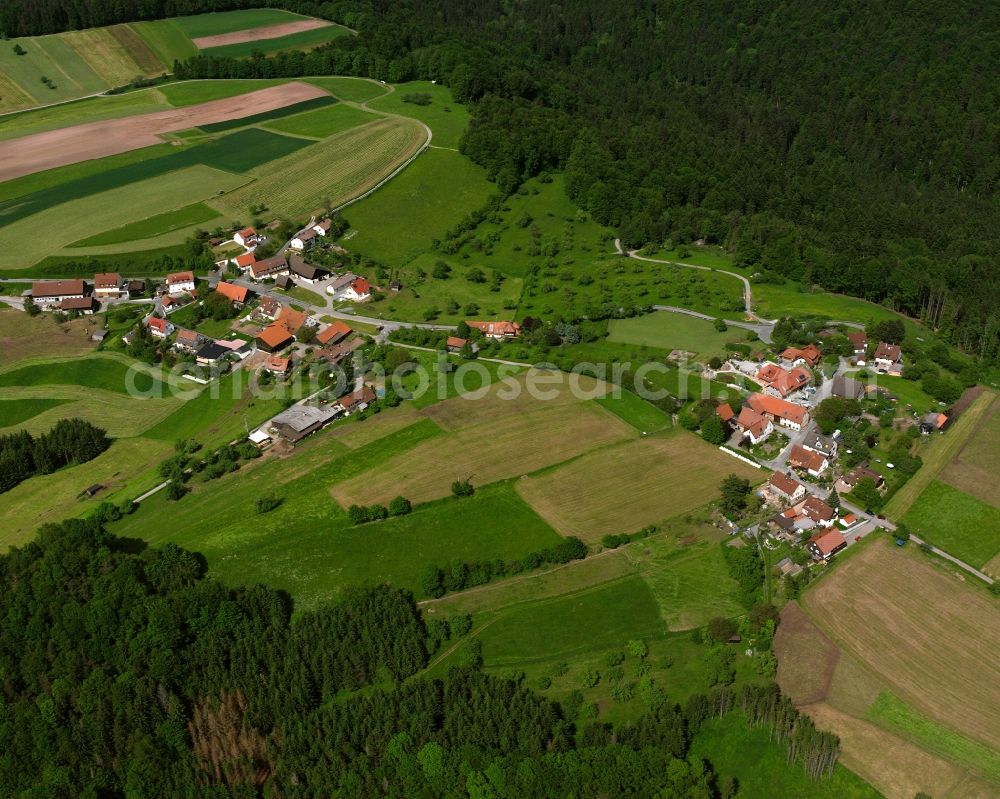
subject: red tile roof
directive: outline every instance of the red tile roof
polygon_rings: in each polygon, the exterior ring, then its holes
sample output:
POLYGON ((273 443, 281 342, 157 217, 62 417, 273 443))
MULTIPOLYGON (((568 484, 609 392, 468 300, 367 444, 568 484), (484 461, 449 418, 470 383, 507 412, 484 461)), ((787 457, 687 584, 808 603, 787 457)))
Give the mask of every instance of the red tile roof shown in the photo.
POLYGON ((356 278, 350 285, 357 295, 362 295, 370 293, 370 284, 368 280, 364 278, 356 278))
POLYGON ((147 321, 147 326, 152 329, 165 333, 167 329, 168 320, 158 317, 150 317, 147 321))
POLYGON ((220 281, 214 290, 234 302, 245 303, 249 292, 247 288, 235 285, 224 281, 220 281))
POLYGON ((864 332, 858 331, 847 333, 847 337, 856 351, 866 349, 868 342, 867 336, 864 332))
POLYGON ((259 334, 257 338, 270 348, 275 349, 279 348, 290 341, 292 336, 287 327, 278 321, 264 328, 259 334))
POLYGON ((94 281, 94 285, 95 289, 117 289, 121 286, 122 280, 120 273, 101 273, 95 274, 94 281))
POLYGON ((336 342, 350 334, 353 330, 347 324, 341 321, 335 321, 318 333, 315 338, 317 342, 324 345, 336 342))
POLYGON ((32 296, 37 298, 84 294, 84 282, 81 278, 72 280, 48 281, 33 282, 32 286, 32 296))
POLYGON ((717 407, 716 412, 723 422, 727 422, 734 418, 735 414, 728 403, 720 403, 717 407))
POLYGON ((781 399, 754 392, 747 399, 748 405, 759 413, 766 414, 779 419, 785 419, 800 425, 804 422, 807 411, 802 407, 781 399))
MULTIPOLYGON (((812 375, 806 370, 800 367, 796 367, 790 370, 786 370, 774 364, 768 363, 757 372, 757 379, 768 386, 778 391, 784 397, 809 383, 812 375)), ((800 349, 794 352, 801 353, 800 349)))
POLYGON ((272 355, 265 361, 265 368, 273 372, 285 373, 290 369, 291 361, 289 358, 284 358, 272 355))
POLYGON ((798 481, 782 472, 774 472, 771 476, 769 481, 770 485, 790 497, 794 495, 797 490, 803 485, 798 481))
POLYGON ((874 354, 874 358, 879 359, 883 359, 895 362, 899 360, 901 355, 901 349, 899 345, 891 344, 880 342, 874 354))
POLYGON ((814 521, 827 521, 836 517, 836 511, 821 499, 815 496, 811 496, 802 504, 802 513, 806 516, 814 521))
POLYGON ((257 236, 255 229, 251 227, 247 227, 239 231, 237 235, 238 235, 245 240, 249 238, 252 238, 257 236))
POLYGON ((455 336, 448 336, 446 342, 446 347, 451 348, 462 348, 468 343, 467 339, 455 336))
POLYGON ((792 448, 787 461, 794 467, 807 469, 819 473, 824 467, 825 458, 821 454, 806 449, 799 445, 797 445, 792 448))
POLYGON ((256 263, 256 257, 254 253, 248 252, 237 256, 236 261, 237 266, 244 268, 248 267, 256 263))
POLYGON ((493 322, 485 321, 466 321, 467 325, 471 328, 478 329, 485 335, 495 337, 515 337, 519 335, 520 331, 520 325, 515 322, 509 321, 497 321, 493 322))
POLYGON ((192 271, 186 271, 177 273, 167 274, 166 281, 168 285, 175 283, 190 282, 194 282, 194 275, 192 271))
POLYGON ((846 540, 840 532, 832 529, 812 542, 819 551, 822 557, 827 557, 836 550, 842 547, 846 546, 846 540))

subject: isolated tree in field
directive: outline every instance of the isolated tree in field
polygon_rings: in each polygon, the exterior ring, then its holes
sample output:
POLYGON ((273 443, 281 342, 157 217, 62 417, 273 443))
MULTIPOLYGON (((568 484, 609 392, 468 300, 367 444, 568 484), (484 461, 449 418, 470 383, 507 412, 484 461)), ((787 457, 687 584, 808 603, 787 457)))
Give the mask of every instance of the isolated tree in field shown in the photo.
POLYGON ((450 265, 441 260, 437 260, 432 269, 432 276, 437 279, 446 279, 450 277, 451 269, 450 265))
POLYGON ((905 338, 905 327, 902 320, 896 319, 881 321, 875 324, 870 328, 869 332, 870 338, 892 344, 901 344, 905 338))
POLYGON ((730 474, 723 481, 721 485, 720 509, 728 516, 735 516, 747 507, 747 502, 751 489, 749 481, 734 474, 730 474))
POLYGON ((714 414, 706 419, 703 424, 701 430, 701 437, 707 442, 714 445, 720 445, 726 440, 726 434, 724 426, 718 415, 714 414))
POLYGON ((715 319, 713 324, 715 328, 718 332, 725 332, 729 329, 726 323, 721 317, 715 319))
POLYGON ((628 640, 627 647, 630 656, 640 659, 644 659, 648 654, 648 647, 644 641, 636 639, 628 640))
POLYGON ((190 490, 183 483, 177 480, 172 480, 168 485, 166 490, 168 499, 174 501, 181 499, 190 490))

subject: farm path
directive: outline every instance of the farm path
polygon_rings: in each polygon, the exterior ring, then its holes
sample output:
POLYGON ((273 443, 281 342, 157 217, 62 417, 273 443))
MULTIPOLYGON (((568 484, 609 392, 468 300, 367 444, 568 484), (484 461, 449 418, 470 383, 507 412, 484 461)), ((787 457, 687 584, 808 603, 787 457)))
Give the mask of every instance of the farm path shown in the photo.
MULTIPOLYGON (((535 365, 524 362, 520 362, 493 358, 477 358, 477 360, 520 367, 533 368, 535 365)), ((407 349, 430 352, 438 352, 435 349, 421 346, 396 342, 392 342, 394 346, 407 349)))
POLYGON ((994 584, 994 579, 967 563, 934 546, 927 543, 915 535, 911 534, 910 539, 919 546, 925 546, 929 547, 931 552, 953 563, 967 572, 977 577, 990 585, 994 584))

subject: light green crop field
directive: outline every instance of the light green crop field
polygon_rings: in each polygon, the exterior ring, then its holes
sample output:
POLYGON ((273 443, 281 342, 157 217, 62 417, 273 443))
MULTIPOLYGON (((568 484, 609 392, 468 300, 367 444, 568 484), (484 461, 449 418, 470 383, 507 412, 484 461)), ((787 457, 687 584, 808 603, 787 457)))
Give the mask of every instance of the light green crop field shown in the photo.
POLYGON ((117 95, 87 98, 59 105, 21 113, 4 118, 4 123, 0 128, 0 141, 83 123, 118 118, 168 109, 170 104, 158 89, 146 89, 117 95))
POLYGON ((379 117, 356 107, 343 104, 338 104, 267 123, 263 127, 279 132, 311 137, 319 139, 371 122, 379 117))
POLYGON ((668 350, 679 349, 695 353, 697 357, 704 359, 714 355, 723 356, 726 352, 726 342, 740 338, 743 334, 741 330, 718 332, 711 322, 683 314, 661 311, 629 319, 613 320, 609 322, 609 341, 644 345, 668 350))
POLYGON ((70 247, 92 247, 116 244, 150 238, 191 226, 210 221, 218 217, 218 213, 203 203, 195 203, 181 208, 159 214, 74 242, 70 247))
POLYGON ((196 164, 147 181, 140 181, 56 206, 10 224, 0 229, 0 269, 22 268, 96 232, 108 230, 174 209, 185 207, 195 200, 211 197, 219 192, 231 191, 247 183, 251 178, 196 164), (46 230, 45 236, 37 235, 38 230, 46 230))
POLYGON ((432 146, 456 149, 471 117, 465 106, 456 103, 451 92, 447 87, 426 81, 414 81, 395 85, 395 91, 368 103, 369 108, 414 118, 428 125, 433 133, 432 146), (422 105, 406 100, 421 95, 426 95, 430 100, 430 104, 422 105))
POLYGON ((184 107, 243 94, 287 82, 279 79, 239 79, 233 80, 209 79, 177 82, 162 86, 158 90, 170 105, 177 107, 184 107))
POLYGON ((182 61, 197 54, 198 50, 190 38, 183 30, 175 19, 135 22, 129 25, 136 33, 157 56, 166 69, 172 69, 175 60, 182 61))
POLYGON ((952 555, 976 567, 981 567, 1000 552, 1000 509, 938 481, 933 481, 920 495, 902 519, 915 534, 952 555))
POLYGON ((482 206, 494 188, 486 179, 484 170, 457 152, 431 149, 423 153, 401 173, 375 193, 345 208, 342 215, 351 223, 351 229, 346 235, 345 246, 393 266, 401 266, 431 249, 432 239, 441 237, 472 209, 482 206))
POLYGON ((253 206, 263 201, 273 212, 293 217, 305 216, 328 205, 335 207, 373 187, 416 152, 424 138, 424 131, 414 124, 398 118, 384 118, 346 131, 307 147, 289 156, 272 161, 250 172, 257 180, 254 184, 229 193, 210 204, 232 218, 246 218, 253 206))

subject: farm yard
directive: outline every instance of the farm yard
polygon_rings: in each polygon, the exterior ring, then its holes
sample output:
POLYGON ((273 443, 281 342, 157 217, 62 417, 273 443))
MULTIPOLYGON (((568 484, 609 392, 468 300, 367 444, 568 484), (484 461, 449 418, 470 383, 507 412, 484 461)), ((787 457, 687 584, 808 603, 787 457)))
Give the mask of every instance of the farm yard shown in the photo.
POLYGON ((801 597, 801 607, 792 604, 784 610, 774 645, 779 664, 778 678, 782 688, 820 724, 841 736, 844 763, 891 798, 908 799, 920 790, 936 796, 990 796, 1000 784, 1000 760, 997 756, 997 663, 992 654, 1000 645, 996 603, 978 587, 964 584, 951 567, 930 559, 914 548, 897 549, 886 538, 876 538, 855 549, 801 597))

